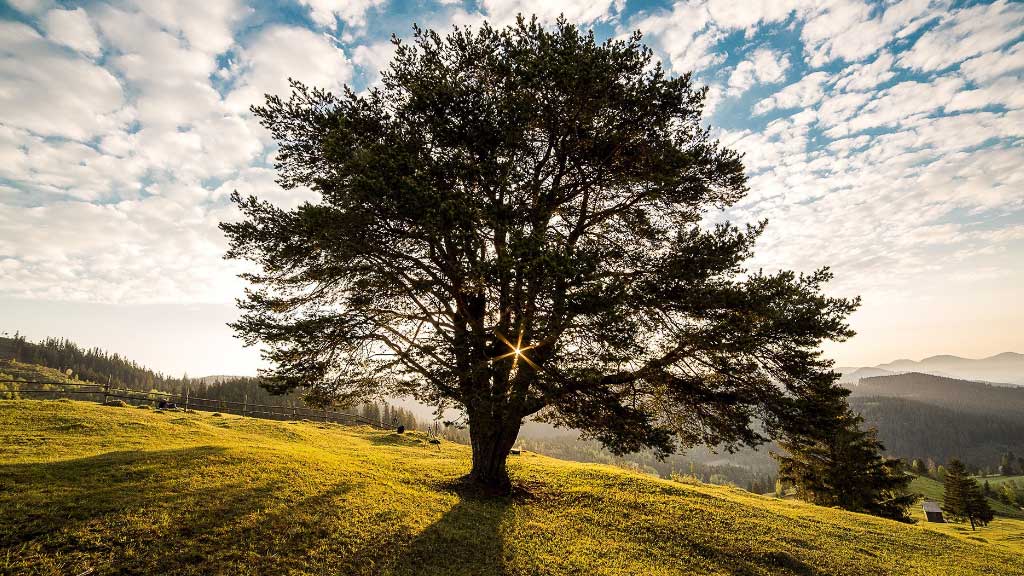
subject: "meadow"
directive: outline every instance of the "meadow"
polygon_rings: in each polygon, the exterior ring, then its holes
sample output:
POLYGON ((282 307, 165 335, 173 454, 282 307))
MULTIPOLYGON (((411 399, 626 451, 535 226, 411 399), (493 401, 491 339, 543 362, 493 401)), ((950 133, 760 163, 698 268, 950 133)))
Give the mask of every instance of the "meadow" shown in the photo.
POLYGON ((972 534, 951 525, 907 524, 755 494, 727 487, 671 482, 607 466, 578 464, 527 453, 511 457, 510 468, 518 490, 507 498, 484 497, 469 490, 458 480, 469 468, 469 449, 453 443, 431 444, 425 435, 310 422, 279 422, 201 412, 185 413, 67 401, 0 401, 0 574, 136 574, 577 574, 581 575, 684 574, 1024 574, 1024 558, 1020 555, 1024 521, 1001 518, 972 534))

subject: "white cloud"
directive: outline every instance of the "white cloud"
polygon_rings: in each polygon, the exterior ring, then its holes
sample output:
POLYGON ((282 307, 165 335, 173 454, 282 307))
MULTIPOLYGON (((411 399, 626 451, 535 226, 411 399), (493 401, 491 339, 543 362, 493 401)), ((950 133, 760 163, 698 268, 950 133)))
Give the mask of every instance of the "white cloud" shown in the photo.
POLYGON ((1020 42, 1005 51, 988 52, 961 63, 959 69, 962 74, 970 80, 976 83, 983 83, 999 77, 1013 73, 1019 73, 1024 70, 1024 42, 1020 42))
POLYGON ((900 32, 923 24, 928 20, 936 17, 936 10, 945 3, 928 0, 904 0, 890 4, 883 8, 877 5, 870 5, 859 0, 841 0, 826 3, 807 19, 801 34, 812 66, 819 67, 837 59, 857 61, 872 55, 895 38, 900 32))
POLYGON ((0 21, 0 36, 5 40, 0 46, 0 121, 7 126, 26 129, 44 135, 61 136, 81 140, 88 139, 124 124, 128 118, 122 112, 125 101, 120 83, 112 74, 88 60, 66 52, 43 39, 35 30, 23 24, 0 21))
POLYGON ((797 82, 789 85, 777 93, 758 102, 754 108, 754 114, 763 114, 774 109, 784 109, 810 106, 820 101, 824 95, 824 85, 829 79, 829 75, 824 72, 814 72, 805 76, 797 82))
POLYGON ((891 53, 885 52, 878 55, 870 64, 853 64, 841 71, 834 85, 836 90, 847 91, 860 91, 873 89, 895 77, 895 73, 892 69, 894 58, 891 53))
POLYGON ((638 29, 645 35, 647 41, 666 55, 668 60, 666 68, 680 75, 721 61, 724 56, 711 53, 711 49, 724 34, 714 28, 709 28, 710 16, 704 5, 676 2, 670 11, 660 11, 650 14, 641 15, 630 22, 629 30, 638 29))
POLYGON ((960 10, 948 16, 936 27, 925 32, 916 42, 911 49, 900 56, 899 65, 913 69, 927 71, 944 69, 973 56, 997 49, 1020 37, 1024 19, 1024 4, 1001 0, 989 5, 979 5, 960 10))
POLYGON ((750 58, 740 62, 729 77, 728 84, 730 95, 737 95, 744 92, 757 83, 766 84, 777 83, 784 79, 785 73, 790 66, 788 56, 767 48, 761 48, 754 51, 750 58))
POLYGON ((955 77, 941 77, 930 83, 911 81, 902 82, 879 92, 872 96, 869 102, 847 121, 837 123, 825 133, 832 137, 839 137, 874 128, 895 126, 911 121, 916 117, 933 113, 947 105, 963 85, 963 81, 955 77))
POLYGON ((372 9, 382 7, 387 0, 298 0, 301 4, 310 8, 312 18, 318 25, 332 29, 336 29, 337 19, 342 20, 347 26, 360 27, 365 26, 367 13, 372 9))
POLYGON ((17 10, 27 14, 36 14, 41 13, 55 4, 52 0, 9 0, 10 5, 17 10))
POLYGON ((56 9, 48 11, 43 21, 47 37, 51 40, 95 58, 101 54, 102 50, 101 44, 85 10, 81 8, 71 10, 56 9))
POLYGON ((1024 109, 1024 85, 1020 78, 1008 77, 1002 77, 980 88, 969 90, 958 91, 945 106, 945 112, 952 112, 984 108, 992 106, 1002 106, 1012 109, 1024 109))
POLYGON ((379 80, 381 72, 387 69, 393 57, 396 47, 389 41, 365 45, 358 45, 352 51, 352 59, 353 63, 362 68, 364 72, 368 85, 376 84, 379 80))
POLYGON ((290 91, 287 81, 290 77, 310 85, 331 90, 337 93, 352 78, 352 65, 344 52, 327 37, 304 28, 284 26, 273 26, 262 31, 250 40, 240 52, 234 72, 237 77, 235 87, 226 100, 233 110, 240 112, 247 110, 250 105, 263 103, 265 94, 287 95, 290 91))
POLYGON ((483 0, 480 5, 488 20, 495 24, 506 24, 514 22, 517 15, 522 14, 528 18, 535 14, 541 22, 552 22, 561 15, 571 22, 585 24, 610 18, 613 13, 621 8, 624 2, 617 0, 483 0))
POLYGON ((809 0, 711 0, 706 4, 712 20, 719 26, 726 29, 749 29, 760 23, 767 23, 783 21, 796 11, 802 11, 814 3, 809 0))

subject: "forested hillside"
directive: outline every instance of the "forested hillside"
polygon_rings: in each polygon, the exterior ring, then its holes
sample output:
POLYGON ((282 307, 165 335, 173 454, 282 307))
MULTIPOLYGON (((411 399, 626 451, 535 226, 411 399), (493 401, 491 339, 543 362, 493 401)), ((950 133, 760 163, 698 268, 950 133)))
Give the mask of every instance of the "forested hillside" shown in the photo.
POLYGON ((1007 452, 1024 453, 1024 416, 1014 419, 958 411, 904 398, 882 397, 854 397, 849 400, 852 407, 863 415, 867 424, 879 429, 879 437, 886 446, 888 454, 908 459, 916 458, 929 459, 942 463, 955 457, 976 468, 996 470, 1002 455, 1007 452))
POLYGON ((850 404, 863 415, 867 424, 876 427, 890 455, 906 458, 930 459, 942 463, 956 457, 978 470, 997 470, 1003 455, 1009 452, 1020 454, 1024 451, 1024 388, 993 385, 918 373, 903 374, 865 378, 851 388, 850 404))
MULTIPOLYGON (((191 397, 230 402, 245 402, 250 405, 280 406, 305 405, 303 390, 281 395, 272 394, 261 386, 259 377, 213 376, 197 378, 182 377, 174 378, 152 370, 117 354, 97 348, 85 348, 67 339, 49 337, 36 344, 17 334, 12 337, 0 337, 0 373, 21 381, 69 382, 82 381, 98 383, 143 392, 157 391, 183 395, 187 389, 191 397)), ((409 410, 382 402, 371 402, 342 408, 374 421, 386 423, 399 422, 408 429, 426 428, 427 424, 419 421, 409 410)), ((0 384, 0 393, 17 394, 17 383, 0 384)), ((453 428, 445 431, 446 437, 456 438, 460 433, 453 428)))
POLYGON ((919 373, 880 376, 861 379, 857 385, 851 387, 852 396, 884 396, 905 398, 966 413, 986 415, 1002 415, 1012 418, 1017 418, 1024 414, 1024 387, 1010 386, 1002 386, 919 373))

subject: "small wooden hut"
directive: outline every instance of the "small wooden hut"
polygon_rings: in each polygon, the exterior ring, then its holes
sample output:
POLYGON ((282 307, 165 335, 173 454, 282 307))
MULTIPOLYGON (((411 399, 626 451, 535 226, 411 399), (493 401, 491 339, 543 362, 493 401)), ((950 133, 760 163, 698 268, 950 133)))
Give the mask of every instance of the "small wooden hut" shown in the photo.
POLYGON ((939 504, 933 501, 925 501, 922 506, 928 522, 944 523, 945 521, 939 504))

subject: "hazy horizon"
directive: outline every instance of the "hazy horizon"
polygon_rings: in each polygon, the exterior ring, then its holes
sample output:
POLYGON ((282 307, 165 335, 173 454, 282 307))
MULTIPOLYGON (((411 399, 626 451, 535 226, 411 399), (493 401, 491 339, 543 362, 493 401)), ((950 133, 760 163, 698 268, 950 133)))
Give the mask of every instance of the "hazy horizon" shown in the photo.
POLYGON ((863 307, 850 318, 858 337, 824 348, 839 366, 868 366, 947 353, 975 359, 1024 348, 1024 94, 1024 3, 919 1, 888 4, 841 0, 828 5, 800 0, 761 3, 585 0, 364 1, 298 0, 292 3, 114 1, 61 5, 43 0, 16 0, 0 8, 0 330, 35 339, 56 335, 119 353, 169 375, 252 374, 260 364, 257 350, 242 348, 225 324, 236 317, 232 299, 242 296, 241 263, 222 261, 225 243, 216 223, 236 217, 227 196, 235 189, 290 206, 316 197, 308 191, 285 192, 273 183, 273 143, 247 110, 264 92, 284 93, 288 76, 337 91, 344 83, 361 92, 374 84, 391 53, 390 34, 408 37, 413 22, 442 30, 453 24, 508 23, 521 10, 550 23, 559 13, 607 38, 638 30, 673 75, 694 69, 696 81, 710 86, 706 119, 722 142, 745 153, 751 194, 724 213, 708 216, 740 223, 770 220, 750 268, 811 270, 828 264, 837 275, 830 294, 863 297, 863 307))

